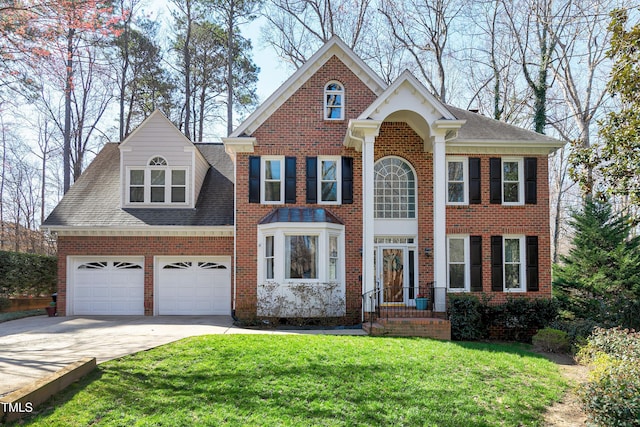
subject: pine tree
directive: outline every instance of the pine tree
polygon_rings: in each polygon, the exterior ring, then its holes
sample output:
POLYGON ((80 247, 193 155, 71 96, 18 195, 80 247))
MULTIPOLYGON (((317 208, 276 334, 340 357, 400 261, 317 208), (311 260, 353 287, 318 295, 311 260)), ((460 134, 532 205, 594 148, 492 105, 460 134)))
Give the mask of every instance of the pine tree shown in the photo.
POLYGON ((640 247, 640 237, 630 238, 631 224, 627 216, 613 216, 611 205, 607 202, 588 199, 581 212, 573 212, 571 224, 575 232, 573 246, 568 255, 562 258, 562 264, 555 266, 554 295, 560 303, 562 309, 577 318, 594 320, 606 326, 640 327, 640 247))

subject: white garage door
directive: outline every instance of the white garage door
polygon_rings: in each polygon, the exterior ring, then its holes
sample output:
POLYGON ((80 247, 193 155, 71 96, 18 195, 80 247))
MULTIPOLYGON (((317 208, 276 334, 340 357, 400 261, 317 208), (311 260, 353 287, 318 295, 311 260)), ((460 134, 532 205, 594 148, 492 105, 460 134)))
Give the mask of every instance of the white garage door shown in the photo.
POLYGON ((93 257, 91 258, 77 258, 73 260, 72 294, 70 299, 71 305, 71 314, 76 315, 144 315, 144 259, 140 257, 133 258, 125 257, 93 257))
POLYGON ((231 280, 230 257, 202 257, 174 258, 158 258, 156 264, 158 315, 228 315, 231 311, 231 280))

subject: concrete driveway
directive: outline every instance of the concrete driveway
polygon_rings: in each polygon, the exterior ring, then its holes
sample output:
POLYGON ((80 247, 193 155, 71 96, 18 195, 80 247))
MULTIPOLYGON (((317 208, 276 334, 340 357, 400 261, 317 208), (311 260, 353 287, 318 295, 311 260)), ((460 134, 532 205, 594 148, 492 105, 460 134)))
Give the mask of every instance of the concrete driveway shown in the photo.
MULTIPOLYGON (((84 357, 96 357, 98 363, 155 347, 187 337, 207 334, 250 333, 291 333, 286 331, 269 331, 239 328, 233 326, 231 316, 106 316, 84 317, 55 317, 37 316, 0 323, 0 397, 22 387, 84 357)), ((361 329, 344 329, 346 330, 310 331, 296 331, 302 333, 364 334, 361 329)))

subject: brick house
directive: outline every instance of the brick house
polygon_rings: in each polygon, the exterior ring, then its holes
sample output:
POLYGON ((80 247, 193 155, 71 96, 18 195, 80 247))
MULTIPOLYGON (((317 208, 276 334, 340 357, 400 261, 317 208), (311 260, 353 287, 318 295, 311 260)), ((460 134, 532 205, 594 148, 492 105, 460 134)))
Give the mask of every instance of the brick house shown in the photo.
POLYGON ((545 299, 551 297, 548 173, 548 155, 564 143, 554 139, 441 103, 407 70, 389 86, 339 39, 333 37, 230 135, 222 144, 192 144, 159 112, 154 113, 121 144, 107 144, 42 226, 58 234, 59 260, 59 314, 233 314, 242 320, 260 317, 330 317, 347 324, 361 323, 363 314, 380 306, 414 308, 419 294, 428 293, 430 314, 445 312, 447 292, 490 293, 497 303, 510 295, 545 299), (377 295, 363 303, 363 294, 377 295))

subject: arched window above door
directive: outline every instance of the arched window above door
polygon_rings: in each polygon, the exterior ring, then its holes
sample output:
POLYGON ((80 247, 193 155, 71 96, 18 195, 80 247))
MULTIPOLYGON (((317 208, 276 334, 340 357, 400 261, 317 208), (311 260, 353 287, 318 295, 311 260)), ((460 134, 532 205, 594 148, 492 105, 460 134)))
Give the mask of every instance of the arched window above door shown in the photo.
POLYGON ((389 156, 381 159, 375 164, 374 171, 375 182, 374 185, 374 217, 381 219, 391 219, 416 218, 416 186, 415 173, 411 165, 401 158, 389 156))

